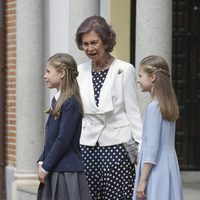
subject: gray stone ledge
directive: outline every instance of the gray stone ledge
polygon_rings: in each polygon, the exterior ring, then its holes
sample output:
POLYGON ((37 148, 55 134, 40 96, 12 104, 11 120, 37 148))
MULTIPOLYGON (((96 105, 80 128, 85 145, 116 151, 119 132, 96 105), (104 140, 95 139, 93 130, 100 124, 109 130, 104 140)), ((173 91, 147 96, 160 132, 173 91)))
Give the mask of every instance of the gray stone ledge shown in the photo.
POLYGON ((199 183, 200 185, 200 171, 181 171, 182 180, 184 184, 188 184, 192 183, 190 184, 195 183, 199 183))

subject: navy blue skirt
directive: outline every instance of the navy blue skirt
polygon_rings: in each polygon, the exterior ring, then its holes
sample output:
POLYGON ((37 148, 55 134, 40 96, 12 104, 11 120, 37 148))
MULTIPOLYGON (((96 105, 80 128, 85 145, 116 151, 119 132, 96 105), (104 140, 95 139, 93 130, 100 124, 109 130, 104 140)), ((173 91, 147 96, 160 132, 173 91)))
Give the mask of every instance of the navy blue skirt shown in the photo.
POLYGON ((82 153, 85 170, 85 173, 88 184, 93 200, 105 200, 103 199, 112 200, 132 200, 134 183, 135 173, 135 167, 131 163, 128 158, 127 153, 123 145, 119 144, 120 145, 106 146, 89 146, 81 145, 81 149, 82 153))

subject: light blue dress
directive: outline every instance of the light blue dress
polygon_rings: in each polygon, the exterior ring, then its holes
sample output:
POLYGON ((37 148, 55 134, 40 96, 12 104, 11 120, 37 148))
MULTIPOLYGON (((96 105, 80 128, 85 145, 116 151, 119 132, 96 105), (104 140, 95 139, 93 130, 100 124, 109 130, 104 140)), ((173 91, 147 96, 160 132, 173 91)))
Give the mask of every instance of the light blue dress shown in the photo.
POLYGON ((182 186, 181 181, 180 173, 175 147, 175 122, 170 122, 162 119, 160 109, 157 101, 152 101, 147 107, 144 118, 143 134, 142 139, 142 144, 140 152, 140 156, 136 173, 135 186, 134 191, 133 200, 136 200, 136 188, 138 184, 141 174, 141 170, 144 162, 150 162, 155 164, 152 168, 149 176, 147 185, 146 190, 147 200, 183 200, 182 186))

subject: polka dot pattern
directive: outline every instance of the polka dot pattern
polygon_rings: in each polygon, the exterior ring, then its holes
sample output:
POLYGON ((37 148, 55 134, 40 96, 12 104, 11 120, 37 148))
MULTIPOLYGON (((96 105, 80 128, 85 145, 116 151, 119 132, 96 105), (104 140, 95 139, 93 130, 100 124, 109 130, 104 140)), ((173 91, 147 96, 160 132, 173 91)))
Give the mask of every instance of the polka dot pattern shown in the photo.
POLYGON ((92 77, 94 92, 96 104, 98 107, 99 103, 99 100, 100 92, 104 82, 109 69, 105 69, 105 70, 97 72, 98 71, 92 70, 92 77))
POLYGON ((132 200, 134 180, 135 176, 135 170, 133 165, 129 161, 125 150, 122 144, 117 145, 109 146, 87 146, 81 145, 83 160, 85 168, 85 173, 92 196, 94 200, 132 200))

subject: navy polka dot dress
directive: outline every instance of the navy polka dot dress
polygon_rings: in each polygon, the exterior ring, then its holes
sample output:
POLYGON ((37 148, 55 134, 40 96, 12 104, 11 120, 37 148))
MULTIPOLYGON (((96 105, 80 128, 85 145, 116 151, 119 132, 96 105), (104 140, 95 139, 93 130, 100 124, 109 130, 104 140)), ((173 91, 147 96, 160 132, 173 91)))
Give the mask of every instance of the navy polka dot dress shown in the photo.
MULTIPOLYGON (((127 154, 122 144, 115 145, 109 146, 99 146, 97 141, 97 146, 89 146, 81 145, 83 160, 85 168, 85 173, 91 193, 93 200, 132 200, 134 182, 135 174, 135 169, 128 159, 127 154)), ((107 69, 99 72, 92 70, 92 77, 95 99, 97 107, 99 104, 99 100, 100 92, 104 82, 109 69, 107 69)))
POLYGON ((97 106, 99 105, 99 101, 100 91, 102 87, 104 82, 109 69, 105 69, 107 70, 100 71, 98 72, 94 70, 92 70, 92 77, 94 92, 96 104, 97 106))

